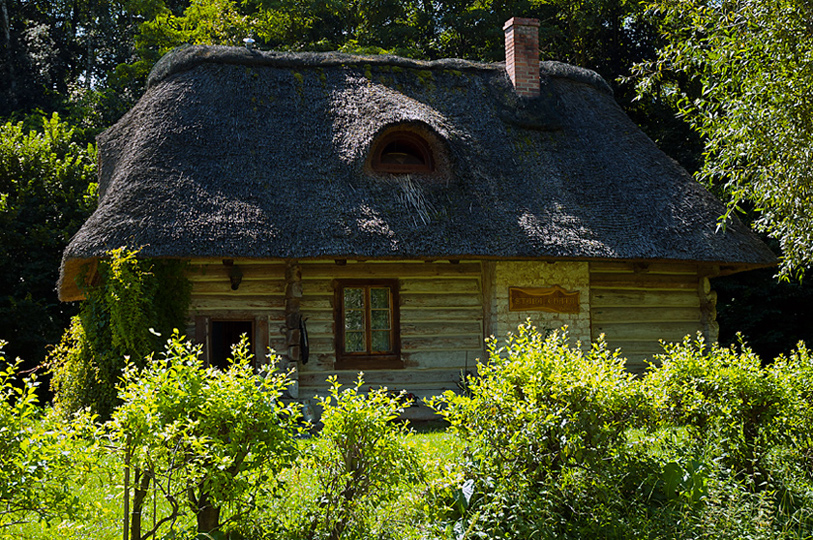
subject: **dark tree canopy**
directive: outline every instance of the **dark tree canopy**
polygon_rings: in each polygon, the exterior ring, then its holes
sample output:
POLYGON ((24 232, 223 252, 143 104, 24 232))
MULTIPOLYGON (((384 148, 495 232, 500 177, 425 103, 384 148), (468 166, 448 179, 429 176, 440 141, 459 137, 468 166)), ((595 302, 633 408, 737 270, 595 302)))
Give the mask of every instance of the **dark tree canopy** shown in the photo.
POLYGON ((71 315, 71 307, 58 301, 55 288, 62 251, 70 238, 89 215, 96 203, 96 183, 95 148, 76 144, 72 127, 55 116, 44 120, 38 131, 26 132, 21 123, 0 125, 0 314, 0 336, 9 342, 6 348, 9 357, 20 356, 35 366, 43 359, 46 345, 57 342, 71 315))

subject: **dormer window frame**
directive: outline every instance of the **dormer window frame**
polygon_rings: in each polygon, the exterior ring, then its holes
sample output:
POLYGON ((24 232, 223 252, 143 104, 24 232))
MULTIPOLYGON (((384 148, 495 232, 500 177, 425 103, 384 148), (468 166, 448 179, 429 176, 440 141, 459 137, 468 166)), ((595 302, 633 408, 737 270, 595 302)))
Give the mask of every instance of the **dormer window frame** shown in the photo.
POLYGON ((375 173, 396 174, 432 174, 436 172, 436 163, 432 147, 426 139, 413 131, 401 130, 394 130, 385 134, 375 143, 370 166, 375 173), (386 161, 387 149, 401 143, 412 151, 411 153, 420 159, 422 163, 394 163, 386 161))

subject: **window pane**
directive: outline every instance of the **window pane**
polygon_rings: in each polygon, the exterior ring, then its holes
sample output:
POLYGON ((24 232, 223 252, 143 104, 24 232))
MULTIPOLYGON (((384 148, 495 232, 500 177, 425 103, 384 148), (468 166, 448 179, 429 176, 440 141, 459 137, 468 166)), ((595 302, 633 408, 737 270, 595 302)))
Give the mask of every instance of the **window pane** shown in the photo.
POLYGON ((371 288, 371 307, 374 309, 389 309, 389 288, 371 288))
POLYGON ((351 310, 345 312, 345 331, 364 331, 363 316, 363 312, 359 310, 351 310))
POLYGON ((345 332, 345 352, 366 352, 364 341, 364 334, 361 332, 345 332))
POLYGON ((374 330, 390 330, 390 320, 389 311, 385 310, 373 310, 371 313, 372 321, 371 328, 374 330))
POLYGON ((344 291, 344 309, 363 309, 363 297, 364 299, 363 289, 359 288, 345 288, 344 291))
POLYGON ((390 343, 390 331, 373 331, 372 334, 372 346, 373 352, 388 352, 391 350, 390 343))

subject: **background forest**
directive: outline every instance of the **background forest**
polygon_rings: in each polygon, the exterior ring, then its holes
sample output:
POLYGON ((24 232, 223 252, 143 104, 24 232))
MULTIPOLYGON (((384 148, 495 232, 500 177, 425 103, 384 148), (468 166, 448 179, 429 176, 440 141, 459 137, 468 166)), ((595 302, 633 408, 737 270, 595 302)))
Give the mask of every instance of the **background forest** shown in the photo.
POLYGON ((660 147, 730 204, 729 208, 773 238, 776 250, 784 255, 781 273, 792 281, 778 282, 775 268, 716 280, 721 341, 730 342, 738 330, 763 359, 786 353, 799 341, 813 338, 809 323, 813 294, 799 279, 810 260, 809 220, 813 63, 811 2, 800 0, 770 0, 765 2, 689 0, 648 4, 626 0, 119 0, 0 0, 0 315, 0 337, 8 341, 6 356, 25 358, 28 369, 43 362, 48 345, 57 343, 76 306, 58 303, 55 290, 61 251, 95 206, 95 136, 116 121, 138 100, 151 67, 166 51, 183 44, 225 44, 242 46, 243 38, 253 38, 260 49, 335 51, 365 54, 394 54, 424 59, 451 57, 488 61, 503 60, 503 22, 514 15, 540 18, 540 57, 572 63, 598 71, 613 87, 617 101, 660 147))

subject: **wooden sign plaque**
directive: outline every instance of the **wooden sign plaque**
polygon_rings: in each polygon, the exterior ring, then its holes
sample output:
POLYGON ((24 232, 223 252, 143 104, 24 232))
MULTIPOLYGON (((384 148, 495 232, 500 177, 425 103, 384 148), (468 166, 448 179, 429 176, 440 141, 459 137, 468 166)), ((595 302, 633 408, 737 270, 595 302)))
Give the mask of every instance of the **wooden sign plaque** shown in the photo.
POLYGON ((509 311, 543 311, 557 313, 566 313, 575 314, 580 312, 580 291, 568 291, 557 285, 547 288, 523 288, 509 287, 509 311))

